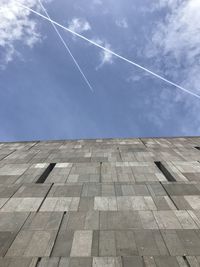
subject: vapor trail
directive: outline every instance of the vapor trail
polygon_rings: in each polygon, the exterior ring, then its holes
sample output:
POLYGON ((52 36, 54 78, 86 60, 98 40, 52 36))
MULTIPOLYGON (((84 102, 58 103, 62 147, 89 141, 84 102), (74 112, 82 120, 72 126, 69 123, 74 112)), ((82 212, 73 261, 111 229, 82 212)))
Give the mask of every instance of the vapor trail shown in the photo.
POLYGON ((174 86, 187 93, 194 96, 199 99, 200 99, 200 95, 196 94, 191 91, 186 89, 179 85, 163 77, 144 67, 120 55, 101 45, 91 40, 80 34, 75 32, 53 20, 28 7, 16 1, 17 4, 22 7, 41 17, 59 27, 71 33, 88 42, 94 45, 94 46, 98 47, 107 52, 126 62, 135 66, 158 78, 164 81, 169 84, 174 86))
POLYGON ((82 70, 80 66, 77 61, 73 55, 71 51, 62 37, 54 23, 52 21, 47 11, 40 0, 38 0, 39 3, 49 20, 53 27, 60 39, 67 51, 70 55, 78 69, 86 83, 91 91, 94 92, 92 87, 90 83, 85 75, 82 70))

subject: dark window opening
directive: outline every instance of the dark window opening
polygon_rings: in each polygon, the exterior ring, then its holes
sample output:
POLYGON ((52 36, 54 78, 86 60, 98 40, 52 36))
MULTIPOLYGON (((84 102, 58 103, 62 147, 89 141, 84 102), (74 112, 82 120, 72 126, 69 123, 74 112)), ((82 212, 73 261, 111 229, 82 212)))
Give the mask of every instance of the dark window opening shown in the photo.
POLYGON ((155 163, 156 165, 166 178, 169 182, 176 182, 176 180, 172 175, 165 167, 160 161, 156 161, 155 163))
POLYGON ((49 165, 42 174, 36 182, 37 183, 41 184, 42 182, 43 184, 53 169, 55 167, 56 163, 50 163, 49 165))

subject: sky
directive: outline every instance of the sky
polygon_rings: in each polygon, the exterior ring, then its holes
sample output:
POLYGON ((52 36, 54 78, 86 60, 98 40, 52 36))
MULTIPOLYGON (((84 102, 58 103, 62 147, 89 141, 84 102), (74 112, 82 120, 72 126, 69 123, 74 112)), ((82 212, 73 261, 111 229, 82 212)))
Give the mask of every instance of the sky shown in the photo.
MULTIPOLYGON (((58 140, 63 139, 152 137, 193 136, 200 135, 200 99, 177 88, 126 62, 74 35, 56 26, 66 46, 62 42, 51 23, 19 5, 21 3, 46 16, 38 0, 0 0, 0 141, 58 140), (81 70, 82 74, 72 59, 72 54, 81 70)), ((181 86, 200 96, 200 0, 192 0, 75 0, 71 1, 61 0, 41 0, 42 4, 52 19, 65 27, 130 60, 181 86)))

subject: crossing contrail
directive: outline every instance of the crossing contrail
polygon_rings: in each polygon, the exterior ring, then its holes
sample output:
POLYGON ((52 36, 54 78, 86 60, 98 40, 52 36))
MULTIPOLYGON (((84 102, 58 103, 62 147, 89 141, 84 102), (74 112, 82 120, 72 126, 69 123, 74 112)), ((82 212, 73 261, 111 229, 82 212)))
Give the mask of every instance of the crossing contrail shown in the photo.
POLYGON ((184 92, 196 97, 196 98, 200 99, 200 95, 197 94, 165 78, 146 68, 137 63, 122 56, 103 46, 99 44, 94 41, 89 39, 81 34, 78 33, 68 28, 49 18, 43 15, 29 7, 26 6, 16 1, 17 4, 22 7, 50 22, 59 27, 65 30, 90 43, 97 47, 98 47, 107 52, 128 63, 137 67, 137 68, 141 69, 159 79, 166 82, 167 83, 176 87, 184 92))
POLYGON ((39 3, 41 7, 50 21, 53 27, 60 39, 67 51, 70 55, 78 69, 86 83, 91 91, 94 92, 92 87, 90 83, 85 75, 82 70, 80 66, 75 58, 72 53, 68 46, 59 32, 57 28, 53 22, 52 21, 47 11, 40 0, 38 0, 39 3))

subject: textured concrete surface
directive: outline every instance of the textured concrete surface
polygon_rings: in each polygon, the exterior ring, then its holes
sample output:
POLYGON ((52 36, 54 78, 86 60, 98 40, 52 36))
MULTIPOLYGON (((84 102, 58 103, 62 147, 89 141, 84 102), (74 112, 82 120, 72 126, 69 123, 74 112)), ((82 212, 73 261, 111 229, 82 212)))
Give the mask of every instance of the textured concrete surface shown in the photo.
POLYGON ((120 139, 63 141, 7 143, 0 143, 0 267, 118 267, 130 267, 134 266, 149 267, 195 267, 200 266, 200 152, 200 138, 120 139))

